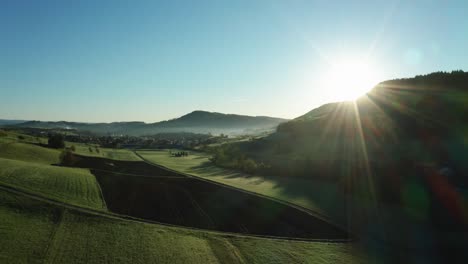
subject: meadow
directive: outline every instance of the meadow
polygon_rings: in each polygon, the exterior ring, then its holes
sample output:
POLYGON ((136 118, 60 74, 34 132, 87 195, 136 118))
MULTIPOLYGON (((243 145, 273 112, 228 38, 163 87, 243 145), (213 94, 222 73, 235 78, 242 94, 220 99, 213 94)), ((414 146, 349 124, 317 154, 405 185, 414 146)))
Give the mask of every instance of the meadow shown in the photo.
POLYGON ((137 154, 141 155, 147 161, 158 164, 173 170, 178 171, 248 191, 294 204, 310 210, 320 217, 327 218, 331 214, 335 214, 340 215, 344 209, 337 206, 338 202, 342 195, 335 185, 324 182, 298 178, 291 178, 269 177, 254 175, 215 166, 209 159, 210 155, 202 152, 190 151, 190 155, 185 157, 174 157, 170 155, 170 150, 138 150, 137 154))
MULTIPOLYGON (((93 174, 87 168, 68 168, 51 165, 57 161, 49 151, 54 151, 58 157, 59 151, 42 147, 11 137, 8 143, 12 144, 20 151, 16 152, 0 147, 0 263, 155 263, 310 263, 362 263, 368 261, 367 256, 361 253, 359 247, 352 243, 308 242, 263 238, 204 230, 196 230, 151 223, 106 212, 98 183, 93 174), (33 149, 34 155, 29 155, 28 147, 33 149)), ((115 159, 113 163, 120 164, 115 159)))
POLYGON ((354 263, 363 263, 367 261, 364 255, 361 255, 355 245, 347 243, 318 243, 257 238, 191 230, 132 221, 111 217, 106 217, 76 210, 62 208, 23 196, 0 191, 0 262, 5 263, 169 263, 354 263))
POLYGON ((430 213, 424 196, 415 193, 405 197, 411 202, 405 206, 388 203, 383 203, 369 197, 359 197, 347 195, 335 184, 310 179, 252 175, 215 166, 209 159, 209 155, 201 152, 191 151, 188 157, 174 157, 170 155, 171 150, 152 151, 148 150, 141 150, 136 152, 146 160, 153 163, 205 179, 270 197, 306 208, 327 220, 346 227, 348 231, 358 236, 361 244, 369 252, 389 261, 406 262, 409 256, 417 256, 428 260, 436 258, 449 259, 461 259, 465 257, 464 248, 467 242, 464 230, 459 230, 458 225, 445 225, 441 228, 433 223, 434 219, 426 220, 430 213), (433 249, 434 254, 426 254, 433 249))
POLYGON ((75 153, 80 155, 94 157, 98 157, 117 160, 137 161, 141 159, 131 151, 126 149, 117 149, 97 147, 95 145, 71 142, 67 142, 66 145, 68 147, 75 146, 75 153))
POLYGON ((303 211, 269 199, 191 177, 180 175, 173 175, 169 172, 152 173, 147 176, 141 176, 134 174, 126 174, 92 170, 101 186, 108 207, 111 211, 140 218, 154 220, 160 222, 198 228, 229 232, 271 236, 310 239, 347 239, 347 234, 338 228, 303 211))
POLYGON ((105 205, 101 195, 99 186, 94 176, 87 169, 76 169, 30 163, 22 161, 12 160, 0 158, 0 185, 10 187, 62 202, 85 207, 89 207, 99 209, 105 209, 105 205))

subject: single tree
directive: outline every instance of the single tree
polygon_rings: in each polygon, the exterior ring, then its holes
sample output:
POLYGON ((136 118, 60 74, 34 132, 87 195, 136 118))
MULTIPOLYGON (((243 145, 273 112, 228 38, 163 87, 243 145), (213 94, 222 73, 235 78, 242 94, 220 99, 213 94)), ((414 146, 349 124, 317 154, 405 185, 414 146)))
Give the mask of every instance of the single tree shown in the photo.
POLYGON ((48 146, 52 148, 64 148, 65 146, 65 144, 63 136, 60 134, 50 134, 48 140, 48 146))

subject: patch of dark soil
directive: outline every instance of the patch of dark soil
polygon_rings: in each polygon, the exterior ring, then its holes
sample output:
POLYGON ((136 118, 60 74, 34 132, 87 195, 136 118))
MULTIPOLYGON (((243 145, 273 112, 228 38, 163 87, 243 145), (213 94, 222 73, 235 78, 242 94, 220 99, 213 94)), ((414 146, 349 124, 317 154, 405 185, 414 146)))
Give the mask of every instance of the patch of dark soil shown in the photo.
MULTIPOLYGON (((103 194, 109 209, 114 212, 141 218, 172 224, 190 227, 221 231, 260 235, 315 239, 342 239, 347 238, 347 234, 338 228, 303 211, 271 200, 193 178, 149 177, 128 176, 109 172, 93 170, 103 191, 103 194)), ((155 175, 160 169, 155 167, 155 171, 150 174, 155 175)))

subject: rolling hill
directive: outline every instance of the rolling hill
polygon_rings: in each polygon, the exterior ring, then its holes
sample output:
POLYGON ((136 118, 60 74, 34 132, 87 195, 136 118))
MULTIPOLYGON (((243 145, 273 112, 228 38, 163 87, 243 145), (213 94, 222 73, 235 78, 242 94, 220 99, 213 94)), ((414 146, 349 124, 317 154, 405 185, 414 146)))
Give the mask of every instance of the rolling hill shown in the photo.
MULTIPOLYGON (((259 139, 219 146, 210 150, 217 165, 233 169, 250 169, 254 175, 260 175, 251 186, 268 180, 275 181, 274 188, 284 188, 283 192, 294 197, 304 198, 321 184, 333 186, 337 193, 323 194, 312 199, 328 212, 338 212, 331 217, 336 221, 346 224, 357 234, 364 237, 369 235, 394 247, 396 252, 403 252, 409 248, 417 248, 423 252, 425 246, 410 237, 425 237, 442 259, 465 259, 463 248, 466 243, 468 194, 468 165, 465 160, 468 155, 468 73, 459 71, 449 73, 439 72, 412 78, 385 81, 354 102, 341 102, 324 105, 288 122, 279 125, 275 133, 259 139), (288 186, 287 182, 293 180, 311 181, 302 185, 307 195, 299 195, 300 188, 288 186)), ((235 184, 250 178, 232 176, 222 180, 235 184)))
POLYGON ((154 123, 134 122, 93 123, 86 123, 59 121, 58 122, 36 121, 29 121, 11 125, 17 127, 42 128, 51 129, 71 129, 90 132, 98 134, 120 134, 137 136, 140 135, 150 135, 159 133, 180 132, 223 134, 254 134, 274 130, 278 124, 287 121, 286 119, 262 116, 250 116, 201 111, 195 111, 178 118, 154 123))
MULTIPOLYGON (((297 263, 301 262, 314 263, 370 263, 368 258, 356 245, 349 243, 332 243, 321 241, 301 241, 265 238, 165 225, 109 212, 104 202, 101 188, 92 171, 82 168, 68 168, 49 164, 56 163, 52 150, 58 156, 58 151, 35 145, 34 141, 27 143, 28 136, 24 136, 26 140, 17 138, 17 134, 7 132, 0 139, 0 263, 177 263, 297 263)), ((120 154, 105 156, 123 158, 120 154)), ((116 160, 115 164, 126 163, 116 160)), ((126 196, 124 200, 131 198, 126 196)))
POLYGON ((359 169, 367 163, 379 167, 386 166, 401 167, 405 164, 411 167, 424 164, 432 164, 438 168, 448 164, 459 171, 467 171, 463 161, 463 153, 467 153, 466 136, 468 118, 468 73, 456 71, 451 73, 439 72, 411 78, 386 81, 381 83, 368 93, 354 102, 342 102, 326 104, 290 121, 279 125, 276 132, 266 137, 248 142, 243 142, 227 148, 237 148, 237 153, 241 153, 257 161, 271 165, 271 173, 293 176, 309 176, 338 179, 342 173, 337 171, 344 165, 359 169))

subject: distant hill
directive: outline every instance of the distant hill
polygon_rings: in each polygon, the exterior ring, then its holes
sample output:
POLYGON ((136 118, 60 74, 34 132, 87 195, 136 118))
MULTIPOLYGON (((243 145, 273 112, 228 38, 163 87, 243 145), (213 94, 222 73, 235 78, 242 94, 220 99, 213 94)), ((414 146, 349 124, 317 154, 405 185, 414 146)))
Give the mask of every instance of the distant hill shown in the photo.
POLYGON ((262 116, 250 116, 201 111, 195 111, 179 118, 154 123, 134 122, 91 123, 68 122, 64 121, 55 122, 33 121, 29 121, 13 125, 17 127, 42 128, 53 129, 57 128, 64 129, 75 129, 79 131, 86 131, 98 134, 113 134, 138 135, 150 135, 159 133, 182 132, 219 134, 223 133, 232 135, 237 134, 255 134, 274 130, 278 124, 287 121, 286 119, 277 118, 262 116))
POLYGON ((0 127, 5 126, 18 124, 26 122, 25 120, 10 120, 0 119, 0 127))

